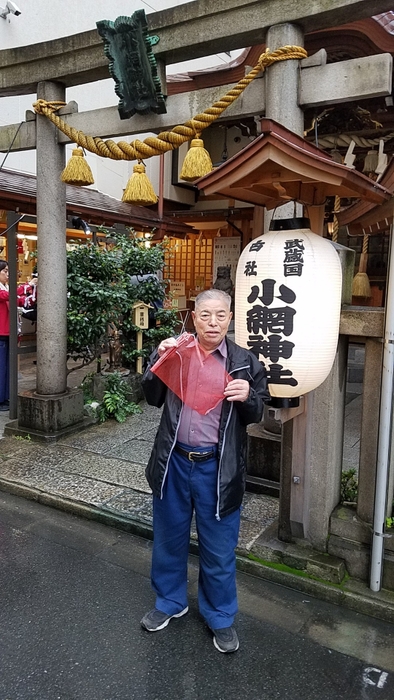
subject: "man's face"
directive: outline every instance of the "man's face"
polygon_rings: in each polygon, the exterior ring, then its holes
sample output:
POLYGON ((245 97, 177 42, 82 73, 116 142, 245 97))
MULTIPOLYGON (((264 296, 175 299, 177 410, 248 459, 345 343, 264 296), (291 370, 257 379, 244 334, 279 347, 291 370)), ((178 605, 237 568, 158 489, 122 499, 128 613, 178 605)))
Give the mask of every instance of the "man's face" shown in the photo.
POLYGON ((228 306, 221 299, 208 299, 200 304, 192 314, 195 328, 200 345, 208 352, 212 352, 219 346, 226 334, 233 314, 229 310, 228 306))

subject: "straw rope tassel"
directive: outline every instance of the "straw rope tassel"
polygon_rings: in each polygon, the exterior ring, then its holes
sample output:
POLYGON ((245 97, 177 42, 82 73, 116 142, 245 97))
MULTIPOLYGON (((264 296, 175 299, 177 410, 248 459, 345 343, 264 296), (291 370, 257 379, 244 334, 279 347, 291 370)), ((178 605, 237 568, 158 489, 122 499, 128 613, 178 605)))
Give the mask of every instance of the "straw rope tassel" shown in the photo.
POLYGON ((370 284, 368 276, 366 272, 368 257, 368 252, 369 234, 364 233, 362 252, 360 256, 359 269, 353 280, 352 287, 352 296, 368 298, 372 297, 370 284))
POLYGON ((196 138, 191 141, 189 149, 184 160, 180 175, 180 179, 187 181, 192 181, 207 174, 213 170, 213 164, 209 152, 205 149, 203 140, 199 138, 196 138))
POLYGON ((61 179, 65 183, 77 186, 85 186, 93 184, 94 180, 91 169, 84 157, 83 150, 79 148, 72 150, 72 155, 68 163, 62 172, 61 179))
POLYGON ((122 201, 142 206, 146 206, 157 203, 158 198, 154 191, 153 187, 146 173, 146 169, 144 164, 140 162, 133 167, 133 172, 126 186, 124 193, 122 197, 122 201))

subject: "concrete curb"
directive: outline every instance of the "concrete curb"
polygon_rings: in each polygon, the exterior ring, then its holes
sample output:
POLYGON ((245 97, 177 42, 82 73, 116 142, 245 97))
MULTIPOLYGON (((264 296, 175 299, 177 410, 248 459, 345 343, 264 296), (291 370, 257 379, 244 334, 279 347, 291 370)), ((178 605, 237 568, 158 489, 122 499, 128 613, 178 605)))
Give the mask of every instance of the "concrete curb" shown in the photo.
POLYGON ((363 582, 357 582, 360 592, 354 592, 348 589, 352 586, 352 580, 350 579, 340 586, 326 583, 309 578, 278 570, 259 562, 252 561, 244 557, 237 557, 238 569, 250 574, 308 595, 330 603, 348 608, 356 612, 380 619, 387 622, 394 622, 394 595, 389 591, 382 591, 374 594, 363 582))
POLYGON ((0 490, 15 495, 22 497, 28 500, 32 500, 57 509, 66 512, 110 526, 115 527, 124 531, 149 539, 153 539, 153 533, 152 528, 149 524, 145 524, 130 517, 126 517, 119 514, 79 502, 68 499, 64 497, 48 493, 32 487, 16 483, 0 477, 0 490))
MULTIPOLYGON (((243 572, 286 587, 339 606, 343 606, 357 612, 389 622, 394 623, 394 592, 382 590, 378 593, 374 593, 362 582, 349 579, 341 585, 329 584, 305 575, 301 576, 265 564, 261 561, 249 559, 243 549, 241 553, 237 553, 237 568, 243 572)), ((146 539, 153 540, 152 525, 112 511, 75 501, 30 487, 0 478, 0 490, 15 495, 91 520, 122 530, 146 539)), ((190 548, 191 553, 198 555, 198 544, 191 539, 190 548)))

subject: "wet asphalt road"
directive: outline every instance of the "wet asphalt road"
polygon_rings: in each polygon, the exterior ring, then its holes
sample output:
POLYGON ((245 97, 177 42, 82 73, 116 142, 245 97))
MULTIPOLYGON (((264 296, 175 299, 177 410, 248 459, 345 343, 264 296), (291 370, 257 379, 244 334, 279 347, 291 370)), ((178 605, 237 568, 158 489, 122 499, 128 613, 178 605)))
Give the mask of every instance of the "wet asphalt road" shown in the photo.
POLYGON ((190 557, 190 613, 157 633, 148 633, 140 628, 139 621, 145 611, 151 608, 154 601, 149 582, 151 543, 123 532, 0 492, 0 592, 0 700, 263 700, 394 700, 394 626, 323 602, 244 574, 237 575, 240 609, 236 624, 242 646, 236 654, 224 655, 214 649, 210 633, 200 618, 196 606, 197 558, 190 557))

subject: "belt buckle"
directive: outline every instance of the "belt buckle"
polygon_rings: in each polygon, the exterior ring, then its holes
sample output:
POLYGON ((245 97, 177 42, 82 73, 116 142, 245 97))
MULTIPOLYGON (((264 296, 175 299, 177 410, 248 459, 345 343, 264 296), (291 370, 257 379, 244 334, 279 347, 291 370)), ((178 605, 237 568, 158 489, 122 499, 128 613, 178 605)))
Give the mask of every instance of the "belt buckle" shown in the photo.
POLYGON ((193 462, 194 461, 198 461, 198 459, 193 459, 193 457, 197 457, 197 458, 201 456, 201 453, 197 452, 190 451, 188 454, 188 457, 189 461, 193 462))

